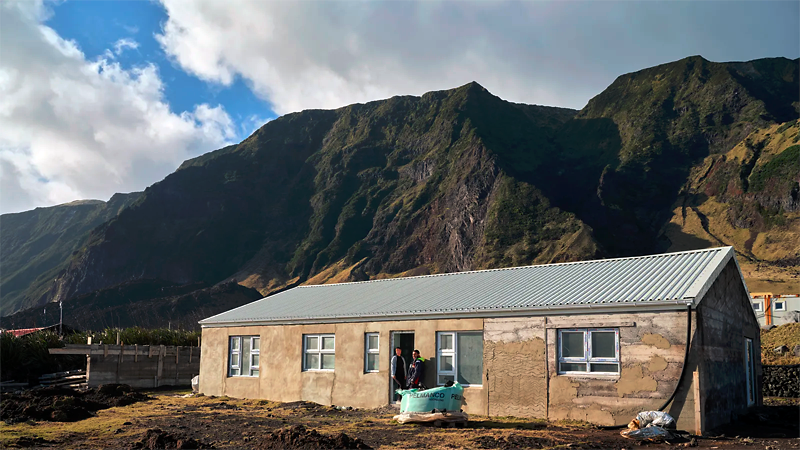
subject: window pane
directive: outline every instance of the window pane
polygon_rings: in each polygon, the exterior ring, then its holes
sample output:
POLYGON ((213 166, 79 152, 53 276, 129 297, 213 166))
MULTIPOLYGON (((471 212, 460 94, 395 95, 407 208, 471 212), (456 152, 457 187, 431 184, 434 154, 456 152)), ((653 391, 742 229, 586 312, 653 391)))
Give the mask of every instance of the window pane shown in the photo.
POLYGON ((322 349, 331 350, 335 349, 334 348, 334 343, 335 341, 333 336, 325 336, 327 337, 322 337, 322 349))
POLYGON ((443 371, 452 371, 454 370, 453 363, 453 356, 447 355, 442 355, 441 357, 440 370, 443 371))
POLYGON ((231 369, 231 376, 239 376, 240 372, 238 368, 234 369, 231 369))
POLYGON ((451 334, 441 334, 440 337, 440 348, 443 350, 453 350, 453 335, 451 334))
POLYGON ((591 372, 610 372, 617 373, 619 372, 618 365, 614 363, 610 364, 604 363, 590 363, 591 368, 591 372))
POLYGON ((256 338, 253 338, 252 348, 253 350, 258 351, 260 350, 260 338, 258 337, 254 337, 256 338))
POLYGON ((377 371, 378 369, 379 359, 379 355, 377 354, 368 354, 367 357, 367 371, 377 371))
POLYGON ((368 349, 373 350, 378 350, 378 335, 368 335, 368 349))
POLYGON ((335 358, 335 354, 323 354, 321 355, 322 359, 322 369, 334 369, 335 358))
POLYGON ((250 373, 250 349, 251 339, 244 338, 242 344, 242 354, 241 358, 242 364, 241 371, 242 369, 242 374, 246 375, 250 373))
POLYGON ((482 365, 483 359, 483 332, 470 332, 468 333, 457 333, 457 366, 458 382, 462 384, 471 384, 478 385, 482 384, 482 377, 483 369, 482 365))
POLYGON ((453 375, 439 375, 438 380, 438 384, 443 385, 447 383, 449 381, 454 381, 454 379, 453 375))
POLYGON ((584 332, 562 332, 561 337, 562 357, 571 357, 584 358, 584 332))
POLYGON ((595 331, 591 333, 592 351, 591 358, 616 358, 616 332, 603 332, 595 331))
POLYGON ((237 353, 233 353, 235 354, 231 354, 231 366, 239 366, 239 359, 240 355, 237 353))
POLYGON ((259 372, 260 373, 258 369, 255 369, 251 370, 251 375, 255 377, 259 376, 259 372))
POLYGON ((586 372, 586 364, 582 363, 560 363, 560 372, 586 372))
POLYGON ((309 350, 319 350, 318 343, 319 338, 316 336, 307 336, 306 339, 306 349, 309 350))
POLYGON ((305 369, 310 370, 319 369, 319 354, 315 353, 306 353, 305 358, 305 369))
POLYGON ((252 354, 252 362, 251 367, 259 367, 259 354, 252 354))
POLYGON ((231 349, 234 350, 239 350, 239 338, 237 337, 231 339, 231 349))

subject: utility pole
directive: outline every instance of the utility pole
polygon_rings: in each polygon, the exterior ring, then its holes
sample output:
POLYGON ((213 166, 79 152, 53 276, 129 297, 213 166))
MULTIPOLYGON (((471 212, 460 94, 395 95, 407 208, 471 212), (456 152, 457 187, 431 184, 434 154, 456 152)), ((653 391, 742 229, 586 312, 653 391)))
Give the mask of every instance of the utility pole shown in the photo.
POLYGON ((62 336, 63 334, 62 328, 63 320, 63 306, 62 301, 59 301, 60 314, 59 327, 59 336, 62 336))

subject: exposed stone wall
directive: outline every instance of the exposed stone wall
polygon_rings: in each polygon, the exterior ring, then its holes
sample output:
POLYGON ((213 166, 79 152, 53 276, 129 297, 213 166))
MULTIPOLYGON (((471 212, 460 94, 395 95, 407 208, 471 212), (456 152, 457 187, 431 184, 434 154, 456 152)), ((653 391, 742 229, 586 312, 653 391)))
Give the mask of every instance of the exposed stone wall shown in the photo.
POLYGON ((488 377, 488 414, 494 416, 512 416, 542 418, 547 418, 547 375, 545 351, 545 318, 530 318, 486 319, 484 323, 484 370, 488 377))
MULTIPOLYGON (((697 311, 699 338, 701 353, 700 385, 703 393, 702 406, 704 425, 704 430, 710 430, 734 420, 748 410, 745 354, 745 338, 752 339, 754 352, 756 393, 758 397, 761 390, 758 384, 761 375, 760 354, 760 336, 758 324, 734 261, 730 260, 699 304, 697 311)), ((762 399, 756 398, 754 404, 760 404, 762 399)))
POLYGON ((763 367, 762 390, 763 396, 770 396, 800 398, 800 365, 793 365, 773 366, 765 365, 763 367))
MULTIPOLYGON (((684 362, 687 320, 685 311, 657 312, 633 314, 600 314, 553 317, 547 318, 547 349, 549 384, 548 418, 552 420, 563 419, 584 420, 603 425, 618 425, 627 423, 640 411, 657 409, 671 395, 677 384, 684 362), (561 328, 618 328, 620 332, 620 351, 621 373, 617 376, 594 376, 558 375, 557 331, 561 328)), ((685 429, 694 429, 694 409, 690 371, 669 411, 678 421, 678 426, 685 429)), ((690 358, 690 369, 694 367, 690 358)))

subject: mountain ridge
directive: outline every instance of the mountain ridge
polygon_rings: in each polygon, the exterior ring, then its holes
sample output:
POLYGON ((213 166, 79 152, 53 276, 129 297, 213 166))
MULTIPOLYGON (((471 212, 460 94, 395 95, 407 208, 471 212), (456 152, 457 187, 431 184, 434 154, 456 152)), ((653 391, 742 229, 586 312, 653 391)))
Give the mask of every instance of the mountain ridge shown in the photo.
POLYGON ((800 176, 790 162, 797 140, 796 121, 783 120, 800 111, 798 60, 775 58, 733 63, 714 63, 699 57, 693 57, 622 75, 581 110, 510 103, 495 96, 475 81, 451 90, 429 92, 419 97, 401 96, 330 110, 307 110, 270 121, 242 142, 186 161, 172 174, 147 189, 137 201, 95 229, 49 288, 49 300, 64 300, 140 279, 159 279, 176 284, 237 282, 266 294, 297 285, 651 253, 700 245, 733 244, 747 264, 768 266, 792 288, 791 268, 798 251, 761 242, 780 237, 791 244, 800 233, 799 206, 793 193, 800 176))

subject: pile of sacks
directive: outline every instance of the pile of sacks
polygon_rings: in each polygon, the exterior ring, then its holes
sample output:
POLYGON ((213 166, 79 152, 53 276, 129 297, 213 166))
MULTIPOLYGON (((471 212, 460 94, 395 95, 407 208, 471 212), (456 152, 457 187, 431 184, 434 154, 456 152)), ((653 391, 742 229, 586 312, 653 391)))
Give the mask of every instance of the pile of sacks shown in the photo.
POLYGON ((628 429, 624 430, 620 433, 623 437, 641 440, 670 440, 676 438, 675 434, 669 430, 676 429, 676 423, 673 417, 664 412, 656 411, 642 411, 628 425, 628 429))
POLYGON ((466 422, 468 418, 467 414, 461 411, 463 400, 463 387, 457 382, 442 387, 424 390, 415 389, 397 390, 398 394, 402 395, 400 414, 393 417, 400 423, 417 422, 433 422, 437 421, 448 422, 466 422))

